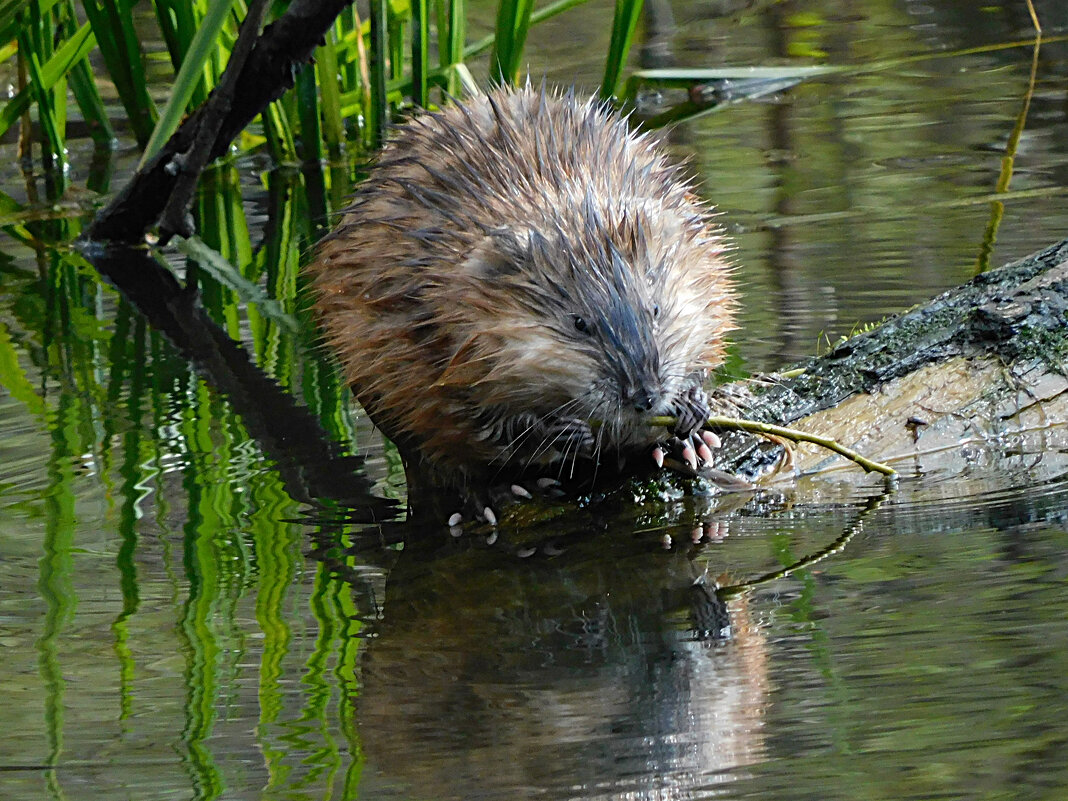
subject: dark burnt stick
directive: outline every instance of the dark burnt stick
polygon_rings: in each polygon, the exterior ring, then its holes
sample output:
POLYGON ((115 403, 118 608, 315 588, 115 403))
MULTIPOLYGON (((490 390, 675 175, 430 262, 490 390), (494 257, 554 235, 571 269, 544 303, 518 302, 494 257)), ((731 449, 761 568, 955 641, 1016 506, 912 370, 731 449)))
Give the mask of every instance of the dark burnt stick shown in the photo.
MULTIPOLYGON (((264 28, 236 79, 230 106, 208 151, 207 161, 223 156, 232 141, 267 105, 293 86, 297 70, 310 60, 314 50, 342 10, 354 0, 294 0, 282 16, 264 28)), ((194 144, 212 99, 207 101, 187 118, 159 153, 137 172, 115 198, 99 213, 83 235, 85 239, 129 242, 140 242, 160 217, 177 182, 181 171, 174 159, 186 157, 194 144)))
POLYGON ((253 0, 240 27, 239 35, 219 83, 204 105, 201 121, 192 146, 183 158, 176 157, 171 163, 178 167, 177 180, 164 209, 160 222, 160 244, 166 244, 174 234, 187 238, 195 232, 190 210, 195 189, 201 174, 209 159, 210 149, 216 141, 223 123, 232 106, 238 79, 258 36, 266 10, 267 0, 253 0))

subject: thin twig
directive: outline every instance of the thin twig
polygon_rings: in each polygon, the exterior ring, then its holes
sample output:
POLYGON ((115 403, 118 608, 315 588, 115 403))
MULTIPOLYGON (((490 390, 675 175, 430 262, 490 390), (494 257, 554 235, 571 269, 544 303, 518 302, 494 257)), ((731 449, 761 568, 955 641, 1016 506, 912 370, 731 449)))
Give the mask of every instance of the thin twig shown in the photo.
MULTIPOLYGON (((721 416, 712 416, 705 422, 708 427, 738 430, 769 436, 781 437, 796 442, 807 442, 818 445, 833 451, 851 460, 869 472, 878 472, 888 476, 896 476, 896 471, 886 465, 869 459, 832 439, 784 427, 757 421, 721 416)), ((654 426, 673 427, 676 419, 666 415, 650 418, 649 423, 654 426)))
POLYGON ((985 231, 976 267, 976 273, 986 272, 1004 213, 1004 202, 1000 196, 1008 192, 1013 174, 1015 158, 1026 122, 1036 83, 1039 54, 1042 40, 1042 30, 1032 0, 1026 0, 1036 35, 1033 46, 1031 67, 1028 85, 1024 95, 1022 106, 1008 140, 995 189, 996 196, 991 205, 991 217, 985 231))
POLYGON ((1041 37, 1042 29, 1035 9, 1032 0, 1026 0, 1026 4, 1030 14, 1037 37, 1041 37))

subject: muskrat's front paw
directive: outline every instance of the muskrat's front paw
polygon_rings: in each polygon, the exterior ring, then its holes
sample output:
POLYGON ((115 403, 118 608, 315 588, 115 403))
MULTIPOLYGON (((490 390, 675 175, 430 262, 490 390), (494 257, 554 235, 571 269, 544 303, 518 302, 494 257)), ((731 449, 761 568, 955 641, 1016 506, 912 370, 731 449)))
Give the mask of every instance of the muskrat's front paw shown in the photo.
POLYGON ((657 444, 653 449, 652 458, 658 467, 663 467, 666 461, 686 465, 693 471, 697 471, 700 465, 712 463, 713 457, 712 450, 720 447, 721 442, 716 434, 707 430, 700 430, 683 437, 677 436, 673 437, 666 442, 657 444))
POLYGON ((676 421, 673 432, 676 436, 682 439, 687 439, 706 423, 711 414, 707 393, 700 386, 694 386, 678 396, 674 404, 674 410, 676 421))

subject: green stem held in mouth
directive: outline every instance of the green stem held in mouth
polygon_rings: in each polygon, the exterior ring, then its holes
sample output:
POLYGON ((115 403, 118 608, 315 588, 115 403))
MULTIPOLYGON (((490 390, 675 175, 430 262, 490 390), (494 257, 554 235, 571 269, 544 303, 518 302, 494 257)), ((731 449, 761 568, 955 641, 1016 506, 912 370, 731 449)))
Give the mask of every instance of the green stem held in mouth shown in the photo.
MULTIPOLYGON (((732 429, 784 438, 796 442, 809 442, 831 450, 853 461, 869 472, 878 472, 888 476, 896 476, 896 471, 886 465, 866 458, 855 451, 831 439, 772 424, 738 418, 719 416, 711 416, 706 422, 706 426, 711 428, 732 429)), ((668 416, 659 416, 649 419, 650 425, 671 427, 676 423, 675 418, 668 416)))

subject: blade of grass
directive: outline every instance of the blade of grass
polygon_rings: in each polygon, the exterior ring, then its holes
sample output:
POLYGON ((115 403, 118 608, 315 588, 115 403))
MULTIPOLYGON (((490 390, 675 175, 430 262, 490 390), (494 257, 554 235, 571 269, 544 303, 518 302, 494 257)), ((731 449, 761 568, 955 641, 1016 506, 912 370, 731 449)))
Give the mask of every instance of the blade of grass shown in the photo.
MULTIPOLYGON (((75 62, 69 74, 71 88, 93 140, 97 146, 111 147, 116 138, 105 107, 98 91, 87 56, 75 62)), ((68 40, 78 35, 74 5, 73 0, 67 0, 67 14, 64 24, 65 32, 68 40)))
MULTIPOLYGON (((447 34, 446 41, 444 46, 439 42, 444 60, 442 64, 443 68, 462 63, 464 59, 464 52, 466 32, 466 22, 464 0, 449 0, 447 34)), ((446 91, 453 96, 458 94, 461 85, 454 72, 447 71, 448 80, 446 86, 446 91)))
POLYGON ((294 333, 300 330, 295 318, 288 314, 277 300, 270 298, 261 287, 245 278, 234 264, 229 261, 220 253, 198 238, 194 237, 186 239, 176 237, 174 241, 179 251, 183 252, 187 257, 196 261, 200 267, 218 282, 232 291, 245 303, 256 306, 262 316, 276 323, 286 330, 294 333))
POLYGON ((429 31, 429 7, 428 0, 411 0, 412 22, 412 40, 411 45, 413 86, 412 97, 413 101, 417 106, 425 108, 429 103, 427 74, 429 69, 429 51, 428 47, 429 31))
MULTIPOLYGON (((530 26, 538 24, 571 8, 588 2, 588 0, 557 0, 530 14, 530 26)), ((469 59, 493 48, 496 40, 496 34, 491 34, 463 48, 462 55, 464 59, 469 59)), ((459 63, 460 59, 454 58, 452 64, 459 63)))
POLYGON ((452 5, 446 0, 434 0, 435 23, 437 32, 438 52, 438 67, 443 68, 449 64, 449 16, 452 5))
MULTIPOLYGON (((50 89, 66 75, 75 63, 85 57, 96 43, 88 25, 84 25, 64 43, 40 69, 43 88, 50 89)), ((23 112, 30 108, 36 90, 28 83, 25 88, 19 90, 4 106, 0 113, 0 136, 18 121, 23 112)), ((31 44, 19 49, 20 56, 24 59, 34 49, 31 44)))
MULTIPOLYGON (((54 55, 58 38, 62 29, 63 6, 56 5, 45 11, 40 12, 36 27, 40 34, 38 45, 39 63, 44 64, 54 55)), ((65 145, 68 97, 66 76, 65 71, 55 85, 46 90, 49 97, 55 132, 60 149, 54 153, 61 162, 65 160, 65 145)), ((41 0, 31 0, 31 9, 41 7, 41 0)), ((46 157, 45 162, 46 166, 51 166, 50 159, 46 157)))
POLYGON ((296 149, 295 138, 287 116, 279 101, 275 101, 270 104, 260 116, 269 151, 274 161, 280 163, 294 160, 296 156, 296 149))
POLYGON ((322 137, 326 146, 327 152, 332 160, 341 159, 345 138, 344 124, 341 113, 340 94, 340 83, 342 79, 338 66, 336 48, 336 28, 328 32, 325 43, 316 50, 315 66, 320 94, 322 117, 322 137))
POLYGON ((508 83, 507 59, 512 47, 514 32, 513 20, 516 9, 516 0, 500 0, 498 5, 493 46, 490 56, 490 79, 495 83, 501 84, 508 83))
MULTIPOLYGON (((0 0, 0 40, 7 41, 17 36, 18 30, 21 26, 18 13, 26 7, 26 0, 0 0)), ((41 3, 42 10, 46 10, 46 4, 41 3)))
POLYGON ((188 47, 166 104, 145 146, 139 168, 156 154, 178 127, 197 86, 202 81, 204 66, 216 51, 216 42, 235 0, 214 0, 209 5, 207 12, 188 47))
POLYGON ((334 41, 335 57, 343 75, 341 86, 347 91, 355 88, 359 80, 359 70, 357 40, 362 43, 363 37, 358 13, 353 6, 350 6, 339 15, 334 28, 334 41))
POLYGON ((369 143, 372 134, 371 127, 368 123, 371 114, 372 96, 370 69, 370 60, 366 39, 362 32, 364 25, 355 9, 352 9, 352 27, 355 37, 356 67, 358 71, 359 79, 358 84, 362 98, 361 108, 358 115, 353 115, 353 120, 357 120, 353 129, 365 143, 369 143))
POLYGON ((190 6, 186 3, 173 3, 168 0, 155 0, 152 4, 157 19, 157 23, 166 45, 173 69, 177 72, 183 60, 185 49, 189 39, 183 39, 178 31, 178 18, 175 6, 179 5, 191 11, 190 6))
POLYGON ((614 98, 621 74, 626 62, 643 6, 643 0, 616 0, 609 51, 606 59, 605 70, 599 96, 604 100, 610 100, 614 98))
POLYGON ((156 107, 148 93, 138 36, 133 25, 130 0, 83 0, 83 8, 98 42, 103 59, 128 116, 131 127, 139 144, 143 147, 149 141, 157 114, 156 107))
POLYGON ((533 8, 533 0, 501 0, 498 10, 496 25, 496 39, 490 58, 490 68, 491 80, 502 85, 510 84, 514 85, 518 79, 519 68, 531 19, 533 8))
POLYGON ((391 80, 395 80, 403 76, 403 67, 405 63, 405 44, 406 25, 410 18, 409 9, 405 3, 402 8, 398 8, 393 2, 387 2, 387 39, 389 71, 388 75, 391 80))
POLYGON ((377 150, 385 139, 388 114, 386 85, 387 81, 386 45, 387 32, 387 0, 370 0, 370 33, 371 45, 370 62, 371 84, 371 102, 368 116, 370 121, 371 146, 377 150))
POLYGON ((299 154, 302 162, 319 164, 323 161, 322 134, 320 120, 320 107, 314 65, 309 63, 298 73, 295 86, 298 102, 297 106, 300 120, 299 154))
MULTIPOLYGON (((1008 193, 1013 173, 1015 160, 1020 141, 1025 127, 1030 106, 1035 90, 1042 34, 1041 26, 1031 0, 1027 0, 1027 4, 1035 31, 1036 37, 1032 53, 1032 59, 1028 85, 1024 95, 1021 108, 1009 137, 995 189, 996 194, 1008 193)), ((1004 203, 999 199, 991 202, 991 217, 985 229, 975 270, 976 274, 990 270, 990 258, 996 244, 997 236, 1004 213, 1004 203)))
POLYGON ((38 120, 41 127, 44 159, 46 166, 50 166, 53 158, 62 160, 64 151, 63 134, 56 116, 51 89, 53 84, 47 85, 43 79, 41 66, 27 30, 20 38, 20 50, 24 49, 26 53, 26 65, 28 70, 29 86, 36 100, 38 109, 38 120))

